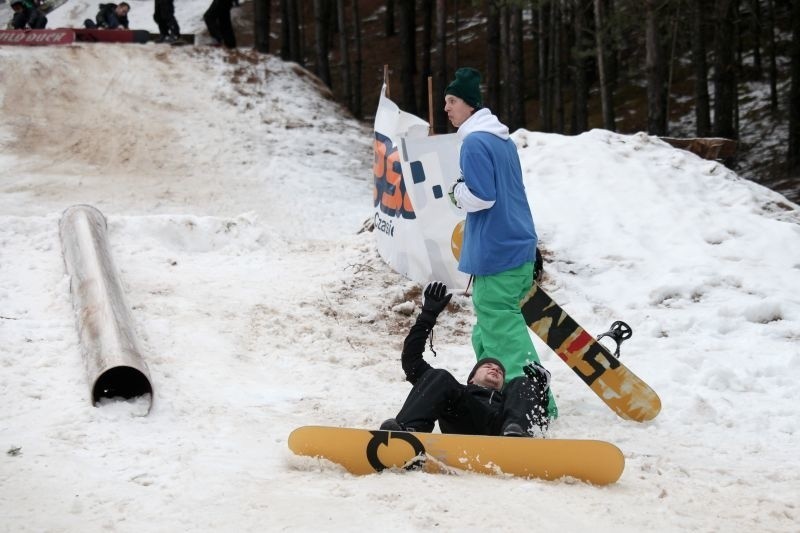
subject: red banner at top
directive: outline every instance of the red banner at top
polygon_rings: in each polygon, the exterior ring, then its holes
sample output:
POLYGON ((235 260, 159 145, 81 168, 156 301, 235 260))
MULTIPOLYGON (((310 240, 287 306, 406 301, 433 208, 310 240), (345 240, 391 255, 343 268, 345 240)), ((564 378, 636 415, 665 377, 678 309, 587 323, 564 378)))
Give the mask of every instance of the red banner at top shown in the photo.
POLYGON ((42 29, 40 30, 0 30, 0 45, 18 45, 29 46, 52 45, 63 45, 72 44, 75 40, 75 31, 68 29, 42 29))

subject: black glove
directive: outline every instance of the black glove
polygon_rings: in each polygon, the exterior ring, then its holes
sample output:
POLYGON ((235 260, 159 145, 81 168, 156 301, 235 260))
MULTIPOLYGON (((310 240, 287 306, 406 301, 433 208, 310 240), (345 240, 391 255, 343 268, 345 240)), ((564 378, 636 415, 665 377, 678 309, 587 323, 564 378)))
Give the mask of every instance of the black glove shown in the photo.
POLYGON ((428 284, 425 289, 424 294, 424 300, 422 308, 422 311, 431 313, 436 317, 446 307, 452 297, 452 293, 447 293, 447 288, 445 284, 441 282, 436 281, 428 284))

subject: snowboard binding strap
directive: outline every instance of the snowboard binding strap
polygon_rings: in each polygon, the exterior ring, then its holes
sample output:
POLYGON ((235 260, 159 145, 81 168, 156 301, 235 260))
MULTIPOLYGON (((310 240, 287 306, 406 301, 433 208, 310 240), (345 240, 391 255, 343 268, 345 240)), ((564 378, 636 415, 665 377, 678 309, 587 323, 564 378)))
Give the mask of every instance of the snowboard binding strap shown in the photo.
POLYGON ((597 337, 598 342, 602 337, 609 337, 616 342, 616 349, 614 353, 614 357, 621 358, 620 351, 621 344, 632 336, 632 328, 626 323, 622 321, 614 321, 608 331, 601 334, 597 337))

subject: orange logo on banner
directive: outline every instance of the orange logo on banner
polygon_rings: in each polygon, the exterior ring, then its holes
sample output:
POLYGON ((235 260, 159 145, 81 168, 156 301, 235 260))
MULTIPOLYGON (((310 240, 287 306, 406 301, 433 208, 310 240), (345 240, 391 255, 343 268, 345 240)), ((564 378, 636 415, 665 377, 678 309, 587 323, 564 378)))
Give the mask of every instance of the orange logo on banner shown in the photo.
POLYGON ((459 260, 461 254, 464 236, 464 229, 465 221, 461 220, 455 227, 452 233, 451 240, 451 250, 456 260, 459 260))
POLYGON ((416 218, 410 198, 406 191, 401 169, 399 152, 390 139, 376 132, 374 144, 374 160, 373 171, 374 175, 373 206, 380 206, 380 211, 392 217, 401 216, 407 219, 412 219, 416 218))

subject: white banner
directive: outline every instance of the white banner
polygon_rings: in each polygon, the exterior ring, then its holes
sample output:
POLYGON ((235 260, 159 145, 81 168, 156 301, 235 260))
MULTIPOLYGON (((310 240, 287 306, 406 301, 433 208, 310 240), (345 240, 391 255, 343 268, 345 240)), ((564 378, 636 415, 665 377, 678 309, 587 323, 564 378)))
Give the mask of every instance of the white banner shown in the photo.
POLYGON ((379 252, 383 259, 398 272, 422 284, 435 280, 444 281, 451 289, 464 289, 469 277, 457 270, 457 261, 463 237, 463 221, 466 214, 452 205, 447 195, 450 184, 459 176, 459 141, 457 135, 428 136, 429 123, 413 115, 403 112, 385 94, 385 85, 381 92, 374 128, 374 193, 373 197, 375 232, 379 252))

